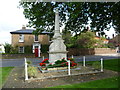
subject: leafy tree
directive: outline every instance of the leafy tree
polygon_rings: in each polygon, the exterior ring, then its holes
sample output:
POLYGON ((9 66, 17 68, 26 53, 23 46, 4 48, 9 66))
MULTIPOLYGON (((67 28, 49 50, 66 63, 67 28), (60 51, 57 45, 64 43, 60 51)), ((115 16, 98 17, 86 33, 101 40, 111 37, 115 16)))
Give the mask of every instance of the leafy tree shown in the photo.
POLYGON ((51 33, 54 29, 54 23, 55 15, 53 11, 55 11, 56 8, 59 8, 60 18, 60 23, 61 27, 64 23, 65 27, 65 31, 71 31, 75 33, 76 35, 80 33, 83 29, 84 26, 88 24, 88 21, 92 21, 90 22, 92 29, 92 30, 96 28, 96 31, 100 31, 101 34, 104 34, 103 30, 109 30, 109 29, 112 25, 119 34, 120 30, 120 24, 119 26, 120 18, 120 12, 119 8, 120 6, 120 2, 84 2, 64 2, 41 2, 37 3, 33 2, 22 2, 21 1, 20 6, 22 6, 24 10, 24 14, 27 19, 29 19, 29 26, 32 27, 32 26, 38 29, 33 33, 39 33, 45 30, 51 31, 51 33))
POLYGON ((11 46, 10 53, 14 54, 18 53, 18 46, 17 45, 14 47, 11 46))
POLYGON ((77 42, 79 48, 94 48, 94 46, 96 42, 94 33, 89 31, 90 32, 83 33, 78 37, 77 42))
POLYGON ((102 3, 98 2, 93 2, 95 3, 88 3, 89 10, 88 17, 89 15, 91 22, 92 20, 91 24, 92 25, 90 26, 94 28, 95 26, 97 31, 101 31, 101 34, 104 34, 103 30, 106 29, 104 30, 108 30, 112 27, 110 26, 113 26, 117 33, 120 33, 120 24, 119 26, 120 18, 120 12, 119 8, 120 6, 120 2, 100 2, 102 3))
POLYGON ((70 31, 65 32, 64 30, 62 33, 62 37, 65 41, 65 44, 70 44, 71 43, 71 39, 72 35, 70 31))
POLYGON ((4 46, 5 50, 5 53, 10 53, 12 48, 11 44, 7 43, 6 42, 4 46))

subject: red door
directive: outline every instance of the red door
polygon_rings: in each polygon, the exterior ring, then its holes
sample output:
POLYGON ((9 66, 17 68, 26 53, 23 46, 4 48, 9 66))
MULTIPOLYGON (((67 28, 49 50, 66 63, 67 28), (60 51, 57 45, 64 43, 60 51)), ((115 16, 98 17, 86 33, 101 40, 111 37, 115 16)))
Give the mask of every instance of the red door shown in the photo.
POLYGON ((35 48, 35 57, 38 57, 38 48, 35 48))

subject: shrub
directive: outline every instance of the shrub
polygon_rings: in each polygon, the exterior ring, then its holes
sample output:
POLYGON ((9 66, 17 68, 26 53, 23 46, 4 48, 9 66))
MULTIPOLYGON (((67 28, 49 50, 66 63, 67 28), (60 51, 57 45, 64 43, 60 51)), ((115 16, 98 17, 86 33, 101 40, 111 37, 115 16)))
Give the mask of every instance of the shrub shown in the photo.
POLYGON ((30 54, 32 53, 32 46, 27 46, 29 45, 23 47, 26 48, 24 50, 26 51, 23 53, 30 54))
POLYGON ((32 66, 28 66, 28 76, 31 77, 37 77, 38 71, 37 73, 37 68, 32 66))
POLYGON ((10 53, 12 46, 11 44, 7 43, 6 42, 4 46, 5 50, 5 53, 10 53))
POLYGON ((31 64, 33 63, 29 60, 27 60, 27 64, 31 64))
POLYGON ((16 47, 11 47, 10 53, 13 54, 17 54, 18 52, 18 46, 14 46, 16 47))
POLYGON ((81 34, 77 39, 76 43, 78 44, 78 48, 94 48, 94 45, 96 42, 95 38, 94 40, 95 36, 93 32, 87 32, 85 33, 81 33, 81 34))
POLYGON ((97 62, 93 62, 92 67, 95 69, 100 69, 101 65, 100 66, 100 62, 96 61, 97 62))
POLYGON ((51 64, 50 64, 46 67, 48 68, 52 68, 55 67, 51 64))
POLYGON ((47 53, 48 50, 49 52, 49 45, 41 45, 41 52, 43 53, 47 53))

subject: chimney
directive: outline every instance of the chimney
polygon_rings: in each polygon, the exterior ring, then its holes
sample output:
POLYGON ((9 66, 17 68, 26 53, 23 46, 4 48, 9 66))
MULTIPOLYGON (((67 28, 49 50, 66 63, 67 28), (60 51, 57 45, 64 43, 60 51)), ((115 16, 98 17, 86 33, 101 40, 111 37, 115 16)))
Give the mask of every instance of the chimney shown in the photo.
POLYGON ((113 39, 114 38, 114 34, 112 34, 113 39))
POLYGON ((22 28, 24 31, 26 29, 25 25, 23 25, 22 28))
POLYGON ((107 35, 105 35, 105 38, 107 38, 107 35))
POLYGON ((89 27, 87 25, 87 31, 89 31, 89 27))

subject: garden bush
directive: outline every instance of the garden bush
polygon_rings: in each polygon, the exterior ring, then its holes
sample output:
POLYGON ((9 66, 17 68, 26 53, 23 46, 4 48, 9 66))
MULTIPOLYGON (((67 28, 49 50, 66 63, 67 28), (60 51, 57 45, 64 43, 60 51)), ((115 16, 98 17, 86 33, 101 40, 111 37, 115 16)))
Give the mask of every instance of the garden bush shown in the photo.
POLYGON ((94 63, 93 61, 92 67, 95 69, 100 69, 101 67, 101 66, 100 62, 96 61, 94 63))
POLYGON ((49 45, 41 45, 41 52, 43 53, 47 53, 49 50, 49 45))
POLYGON ((5 43, 4 47, 5 49, 5 53, 10 53, 11 51, 12 45, 8 43, 5 43))
POLYGON ((37 68, 32 66, 28 66, 28 76, 31 77, 37 77, 38 71, 37 73, 37 68))
POLYGON ((29 65, 33 63, 29 60, 27 60, 27 64, 29 64, 29 65))
POLYGON ((29 45, 23 47, 25 48, 24 51, 25 49, 24 53, 29 54, 33 53, 32 52, 32 46, 27 46, 29 45))

